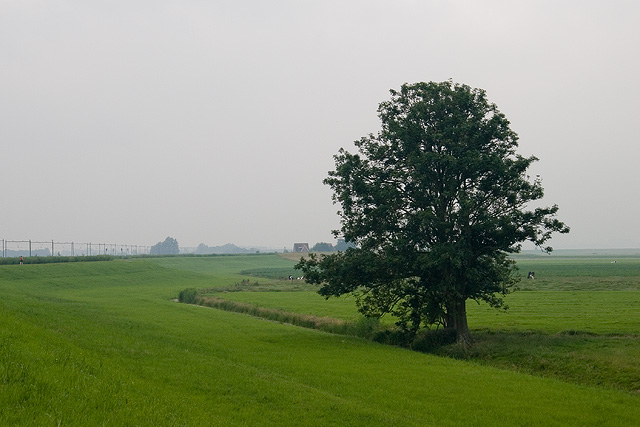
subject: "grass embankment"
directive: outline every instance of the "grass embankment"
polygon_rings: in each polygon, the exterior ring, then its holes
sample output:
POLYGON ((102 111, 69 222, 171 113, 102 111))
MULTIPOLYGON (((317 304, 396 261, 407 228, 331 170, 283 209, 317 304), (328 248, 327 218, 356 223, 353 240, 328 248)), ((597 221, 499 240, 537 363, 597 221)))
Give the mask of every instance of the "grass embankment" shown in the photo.
POLYGON ((630 425, 636 425, 640 417, 640 397, 596 387, 586 387, 380 345, 368 341, 270 322, 247 316, 171 302, 181 289, 228 286, 245 278, 238 272, 251 268, 286 267, 288 262, 273 256, 242 256, 232 257, 147 259, 91 263, 0 267, 0 425, 367 425, 630 425))
MULTIPOLYGON (((561 258, 545 257, 537 259, 520 259, 518 263, 523 277, 530 271, 536 271, 536 280, 521 280, 520 290, 508 296, 506 300, 510 308, 506 313, 472 301, 468 303, 469 322, 475 341, 473 348, 466 350, 455 345, 442 347, 435 350, 427 346, 435 354, 473 361, 492 366, 588 385, 602 386, 640 393, 640 308, 640 259, 617 260, 587 257, 577 258, 561 258)), ((225 293, 214 293, 222 298, 242 304, 284 311, 334 317, 350 322, 357 322, 358 317, 352 297, 325 300, 311 289, 297 285, 297 292, 282 290, 286 283, 278 285, 266 282, 259 286, 255 283, 250 286, 225 289, 225 293)), ((392 325, 393 319, 383 319, 383 324, 392 325)))

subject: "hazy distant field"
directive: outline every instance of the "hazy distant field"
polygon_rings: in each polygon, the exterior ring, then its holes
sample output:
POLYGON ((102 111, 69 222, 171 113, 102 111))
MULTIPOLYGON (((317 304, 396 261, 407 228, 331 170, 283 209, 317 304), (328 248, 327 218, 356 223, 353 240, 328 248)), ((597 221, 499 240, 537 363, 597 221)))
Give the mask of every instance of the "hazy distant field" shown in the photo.
MULTIPOLYGON (((172 302, 180 290, 187 288, 229 288, 243 281, 276 289, 284 282, 248 276, 241 271, 287 271, 294 262, 274 255, 133 259, 94 263, 0 266, 0 425, 496 425, 636 425, 640 419, 638 348, 640 262, 633 259, 597 264, 588 275, 579 260, 560 267, 532 259, 537 277, 535 284, 523 282, 527 289, 510 296, 511 313, 497 313, 480 306, 472 309, 469 320, 478 342, 475 352, 457 360, 376 344, 360 339, 270 322, 249 316, 172 302), (602 377, 602 371, 612 380, 591 382, 578 376, 602 377)), ((325 300, 307 289, 288 293, 281 288, 276 292, 225 292, 223 297, 248 299, 256 303, 344 318, 357 317, 351 300, 325 300)), ((524 273, 532 266, 522 261, 524 273)))

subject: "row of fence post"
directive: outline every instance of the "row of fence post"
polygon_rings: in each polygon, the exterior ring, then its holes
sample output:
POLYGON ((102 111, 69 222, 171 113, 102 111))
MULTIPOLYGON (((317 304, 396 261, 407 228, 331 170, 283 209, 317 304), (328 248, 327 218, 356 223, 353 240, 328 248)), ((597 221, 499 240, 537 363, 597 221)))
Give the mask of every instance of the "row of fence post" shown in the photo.
POLYGON ((60 257, 67 247, 67 254, 71 256, 76 256, 76 245, 87 250, 83 252, 81 248, 78 252, 81 256, 102 255, 113 255, 117 256, 149 254, 151 246, 114 244, 100 243, 54 242, 54 240, 48 241, 16 240, 0 239, 2 243, 2 258, 7 257, 10 252, 17 254, 16 256, 33 256, 33 244, 37 245, 41 249, 36 249, 36 252, 43 250, 43 245, 48 250, 50 246, 50 256, 56 256, 56 246, 64 248, 57 253, 60 257), (28 249, 17 248, 19 249, 10 248, 15 244, 19 245, 24 244, 28 245, 28 249))

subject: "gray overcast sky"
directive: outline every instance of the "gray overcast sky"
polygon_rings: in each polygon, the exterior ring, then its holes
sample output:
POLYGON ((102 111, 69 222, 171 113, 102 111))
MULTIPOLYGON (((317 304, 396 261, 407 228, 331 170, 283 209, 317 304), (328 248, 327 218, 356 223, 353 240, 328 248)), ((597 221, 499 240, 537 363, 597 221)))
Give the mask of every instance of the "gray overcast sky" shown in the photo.
POLYGON ((0 178, 3 186, 0 207, 0 238, 151 245, 171 235, 183 246, 234 244, 289 248, 296 242, 334 241, 330 231, 340 226, 329 188, 322 184, 340 146, 352 150, 352 141, 379 129, 376 107, 404 82, 452 80, 485 89, 520 136, 520 153, 539 157, 530 174, 541 174, 546 192, 544 204, 559 204, 559 218, 572 227, 572 233, 552 239, 555 248, 640 248, 640 198, 635 193, 640 183, 638 123, 640 92, 640 3, 635 1, 374 1, 228 0, 102 1, 0 0, 0 178))

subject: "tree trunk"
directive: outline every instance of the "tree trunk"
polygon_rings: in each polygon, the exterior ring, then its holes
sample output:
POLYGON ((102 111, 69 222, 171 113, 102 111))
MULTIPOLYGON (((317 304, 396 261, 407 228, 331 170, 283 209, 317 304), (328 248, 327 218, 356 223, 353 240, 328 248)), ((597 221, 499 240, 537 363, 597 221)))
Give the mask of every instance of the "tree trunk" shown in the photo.
POLYGON ((472 341, 469 330, 467 321, 466 308, 466 298, 459 298, 453 305, 453 312, 451 317, 453 321, 452 327, 456 330, 456 341, 463 344, 467 347, 471 345, 472 341))

